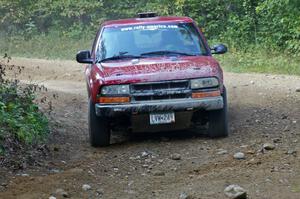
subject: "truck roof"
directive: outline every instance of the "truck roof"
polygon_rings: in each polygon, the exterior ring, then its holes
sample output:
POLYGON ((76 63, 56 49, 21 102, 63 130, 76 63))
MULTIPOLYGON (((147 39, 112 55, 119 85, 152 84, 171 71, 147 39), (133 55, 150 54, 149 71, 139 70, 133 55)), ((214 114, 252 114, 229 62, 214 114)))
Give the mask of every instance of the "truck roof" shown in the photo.
POLYGON ((103 25, 105 27, 121 26, 132 25, 136 25, 162 23, 174 22, 179 23, 190 23, 194 21, 191 18, 187 17, 168 16, 165 17, 158 17, 140 18, 133 18, 116 20, 112 20, 104 22, 103 25))

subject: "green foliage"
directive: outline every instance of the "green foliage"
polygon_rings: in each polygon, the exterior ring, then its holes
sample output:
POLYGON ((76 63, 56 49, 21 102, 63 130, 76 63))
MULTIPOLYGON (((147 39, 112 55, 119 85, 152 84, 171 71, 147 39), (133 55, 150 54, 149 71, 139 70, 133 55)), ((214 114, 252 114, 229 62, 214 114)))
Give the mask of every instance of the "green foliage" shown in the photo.
POLYGON ((270 0, 266 0, 261 3, 256 9, 258 13, 262 20, 259 21, 259 26, 261 27, 261 31, 259 33, 259 39, 264 43, 273 45, 270 47, 278 47, 281 49, 285 49, 293 53, 298 57, 300 54, 300 0, 280 0, 274 1, 270 0))
POLYGON ((284 53, 295 58, 300 56, 300 0, 208 0, 204 1, 194 0, 114 0, 107 1, 101 0, 67 0, 63 1, 55 0, 30 0, 26 1, 20 0, 0 0, 0 52, 7 51, 14 55, 32 57, 40 57, 72 59, 77 50, 84 48, 89 48, 96 32, 103 21, 122 18, 135 17, 138 12, 150 11, 154 11, 161 15, 167 15, 188 16, 194 19, 199 26, 204 29, 205 36, 211 41, 218 41, 228 44, 231 52, 243 52, 247 54, 251 53, 252 48, 248 47, 253 46, 257 49, 265 49, 284 53))
POLYGON ((218 39, 228 43, 232 46, 241 49, 250 44, 261 45, 284 50, 299 55, 300 51, 300 0, 209 0, 205 1, 191 0, 154 0, 150 1, 146 0, 113 0, 109 1, 99 0, 67 0, 63 1, 55 0, 50 1, 46 0, 41 0, 37 1, 33 0, 26 1, 18 0, 13 1, 7 0, 2 0, 0 3, 0 29, 4 31, 7 36, 21 35, 26 39, 35 39, 34 36, 42 34, 48 35, 55 31, 59 32, 58 37, 66 37, 76 39, 88 36, 91 40, 95 32, 99 27, 100 23, 106 20, 133 17, 139 12, 152 10, 157 12, 162 15, 168 15, 191 16, 203 28, 208 39, 218 39))
POLYGON ((30 0, 27 1, 19 0, 12 1, 8 0, 2 0, 0 3, 0 13, 4 13, 0 17, 0 23, 1 21, 0 29, 5 28, 6 32, 10 33, 21 32, 27 35, 33 32, 43 33, 47 33, 51 28, 62 30, 66 30, 71 27, 75 24, 81 24, 88 27, 95 22, 97 22, 101 14, 101 9, 99 10, 102 6, 102 2, 97 0, 64 0, 66 1, 54 0, 50 1, 46 0, 38 0, 40 1, 30 0))
POLYGON ((35 98, 35 92, 39 86, 30 84, 20 86, 17 80, 9 80, 5 79, 5 70, 12 70, 21 71, 21 68, 19 67, 15 69, 10 66, 0 63, 0 128, 1 126, 0 135, 0 153, 4 153, 6 142, 9 142, 9 140, 17 140, 22 143, 28 144, 32 144, 33 142, 37 142, 44 139, 48 132, 48 121, 47 119, 34 102, 35 98))

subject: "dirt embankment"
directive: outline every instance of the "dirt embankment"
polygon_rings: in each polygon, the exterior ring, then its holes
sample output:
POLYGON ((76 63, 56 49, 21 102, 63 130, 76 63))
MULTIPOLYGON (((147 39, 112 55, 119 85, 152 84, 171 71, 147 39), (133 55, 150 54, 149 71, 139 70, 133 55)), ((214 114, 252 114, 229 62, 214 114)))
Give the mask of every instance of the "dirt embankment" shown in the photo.
POLYGON ((250 198, 280 199, 285 198, 300 199, 300 93, 295 90, 300 88, 300 78, 292 76, 257 74, 241 74, 225 73, 229 102, 230 136, 224 139, 211 140, 196 132, 189 131, 149 134, 142 134, 127 136, 116 134, 113 140, 114 144, 107 148, 91 148, 88 143, 87 124, 87 107, 86 90, 83 72, 83 66, 70 61, 56 61, 25 59, 13 59, 11 64, 25 66, 21 79, 42 83, 50 89, 47 95, 58 94, 58 98, 53 101, 54 110, 52 115, 53 119, 52 133, 46 147, 50 150, 39 162, 38 166, 28 166, 23 169, 12 172, 6 168, 1 168, 0 187, 0 198, 48 198, 53 195, 61 199, 63 194, 71 198, 155 198, 170 199, 188 196, 192 198, 225 198, 223 191, 228 184, 237 184, 246 189, 250 198), (245 153, 245 159, 237 160, 232 156, 237 152, 245 153), (276 147, 272 150, 262 150, 264 143, 270 143, 276 147), (92 187, 86 191, 81 188, 85 183, 92 187), (175 160, 171 158, 171 154, 176 154, 180 157, 175 160))

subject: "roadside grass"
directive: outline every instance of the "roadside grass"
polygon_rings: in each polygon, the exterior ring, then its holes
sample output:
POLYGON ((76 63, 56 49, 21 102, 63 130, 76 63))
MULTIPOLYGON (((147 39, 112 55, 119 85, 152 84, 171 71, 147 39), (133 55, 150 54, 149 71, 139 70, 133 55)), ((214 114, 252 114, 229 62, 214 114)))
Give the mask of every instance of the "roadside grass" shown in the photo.
POLYGON ((77 52, 80 50, 91 49, 92 42, 93 38, 84 37, 76 39, 65 36, 61 36, 58 34, 50 34, 46 35, 42 34, 33 37, 29 39, 25 39, 21 36, 5 37, 0 37, 0 55, 6 53, 12 56, 17 57, 37 58, 46 59, 74 60, 77 52))
MULTIPOLYGON (((74 60, 77 52, 84 49, 90 49, 92 44, 93 38, 90 34, 85 34, 81 37, 76 39, 71 37, 64 36, 58 33, 53 32, 46 35, 38 35, 26 40, 23 36, 6 37, 0 37, 0 53, 2 54, 7 53, 12 56, 17 57, 39 58, 46 59, 74 60)), ((229 53, 222 55, 216 55, 215 58, 220 61, 221 64, 225 71, 240 73, 262 73, 277 74, 300 75, 300 57, 294 56, 276 51, 264 50, 266 48, 254 47, 249 47, 247 51, 232 49, 229 46, 229 53)))
POLYGON ((226 54, 222 55, 216 55, 215 58, 219 61, 221 65, 225 70, 229 72, 244 73, 260 73, 279 74, 296 75, 300 76, 300 58, 291 56, 287 54, 284 54, 276 52, 268 53, 263 50, 259 50, 251 52, 230 52, 226 54))

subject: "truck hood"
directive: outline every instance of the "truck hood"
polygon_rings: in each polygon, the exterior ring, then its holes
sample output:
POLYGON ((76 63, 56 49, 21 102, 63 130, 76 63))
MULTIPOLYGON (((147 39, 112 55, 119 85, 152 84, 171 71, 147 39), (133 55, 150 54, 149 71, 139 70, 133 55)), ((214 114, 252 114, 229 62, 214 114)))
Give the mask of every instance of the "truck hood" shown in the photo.
POLYGON ((168 80, 182 79, 203 77, 212 76, 216 76, 222 79, 222 73, 219 67, 218 63, 213 57, 209 56, 184 56, 180 57, 159 57, 153 58, 131 59, 122 60, 114 61, 108 61, 97 65, 99 69, 102 73, 104 83, 106 84, 146 82, 168 80))

